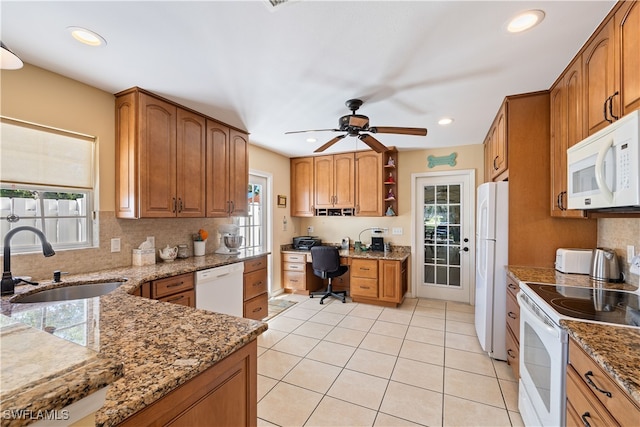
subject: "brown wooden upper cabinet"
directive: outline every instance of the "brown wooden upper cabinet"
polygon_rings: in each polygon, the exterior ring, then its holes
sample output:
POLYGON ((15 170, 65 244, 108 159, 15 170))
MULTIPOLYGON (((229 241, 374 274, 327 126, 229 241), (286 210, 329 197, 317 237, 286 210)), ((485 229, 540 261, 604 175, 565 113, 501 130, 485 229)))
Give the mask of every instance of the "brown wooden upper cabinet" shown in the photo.
MULTIPOLYGON (((207 216, 207 190, 213 188, 210 182, 214 174, 221 174, 220 170, 211 168, 214 162, 209 162, 207 149, 209 120, 204 116, 136 87, 116 94, 116 217, 121 218, 202 217, 207 216)), ((228 199, 235 202, 225 204, 226 209, 235 208, 234 214, 245 215, 247 208, 246 190, 248 178, 247 155, 248 134, 227 128, 227 161, 234 159, 225 170, 224 175, 231 188, 228 199)))
POLYGON ((206 166, 207 170, 206 217, 225 217, 231 215, 246 215, 248 211, 247 191, 248 183, 248 143, 246 135, 213 120, 207 120, 206 143, 206 166))
POLYGON ((310 217, 314 216, 313 197, 314 199, 314 162, 313 157, 305 157, 303 158, 295 158, 291 159, 290 164, 291 196, 290 215, 296 217, 310 217))
POLYGON ((486 164, 490 169, 486 176, 492 181, 498 179, 500 175, 507 171, 508 167, 507 154, 507 126, 506 119, 507 103, 504 101, 485 139, 485 144, 486 150, 484 154, 490 156, 486 160, 486 164))
POLYGON ((608 16, 586 45, 581 55, 583 65, 585 102, 584 109, 584 136, 591 135, 626 114, 640 108, 640 30, 640 5, 636 2, 627 1, 618 3, 613 13, 608 16))
POLYGON ((383 178, 382 169, 383 155, 372 150, 368 151, 356 152, 355 156, 356 160, 356 177, 355 181, 356 211, 356 215, 363 216, 382 216, 384 213, 384 206, 383 201, 380 195, 383 190, 383 178))
POLYGON ((315 192, 314 203, 315 209, 328 208, 351 208, 355 207, 355 189, 354 185, 355 175, 355 158, 354 153, 344 153, 342 154, 320 156, 314 157, 314 184, 315 192))
POLYGON ((567 210, 567 149, 583 139, 583 104, 582 65, 579 57, 567 69, 550 90, 550 104, 551 190, 551 216, 558 217, 581 218, 586 217, 585 211, 579 210, 567 210))

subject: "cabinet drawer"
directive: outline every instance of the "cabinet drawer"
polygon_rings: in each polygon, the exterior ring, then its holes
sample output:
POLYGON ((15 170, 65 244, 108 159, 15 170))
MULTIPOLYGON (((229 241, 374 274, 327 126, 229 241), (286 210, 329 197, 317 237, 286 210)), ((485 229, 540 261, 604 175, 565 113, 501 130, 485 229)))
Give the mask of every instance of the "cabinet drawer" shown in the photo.
POLYGON ((297 271, 304 272, 306 267, 306 263, 298 263, 284 262, 283 265, 283 270, 288 271, 297 271))
POLYGON ((519 342, 520 322, 520 313, 519 306, 517 302, 514 298, 508 291, 506 301, 506 322, 512 331, 514 335, 517 342, 519 342))
POLYGON ((245 261, 244 264, 244 273, 252 272, 258 270, 267 268, 267 259, 266 255, 261 257, 245 261))
POLYGON ((640 410, 630 399, 627 395, 597 364, 591 357, 587 355, 577 343, 572 339, 570 339, 569 346, 569 363, 575 370, 580 379, 590 391, 607 409, 609 413, 614 414, 617 420, 620 425, 637 425, 640 418, 640 410), (598 391, 595 387, 611 394, 610 398, 605 393, 598 391), (593 385, 589 384, 585 378, 589 378, 593 385))
POLYGON ((377 279, 378 275, 378 260, 373 260, 357 259, 357 258, 352 260, 350 272, 352 278, 356 277, 365 278, 377 279))
POLYGON ((255 297, 245 302, 244 301, 243 313, 243 317, 256 320, 260 320, 268 316, 268 297, 266 293, 255 297))
POLYGON ((176 276, 152 281, 152 297, 157 299, 184 291, 194 289, 194 277, 193 273, 184 274, 176 276))
POLYGON ((507 290, 508 294, 510 294, 515 298, 520 289, 519 284, 518 282, 512 279, 507 275, 507 290))
POLYGON ((259 270, 244 274, 244 301, 248 300, 256 296, 267 292, 267 275, 266 270, 262 269, 263 270, 259 270))
POLYGON ((506 342, 507 362, 511 367, 514 373, 515 378, 519 380, 519 344, 514 335, 513 331, 508 326, 506 329, 506 342))
POLYGON ((168 296, 162 298, 158 298, 159 302, 160 301, 177 304, 186 306, 191 307, 195 307, 195 290, 189 290, 180 293, 168 296))
POLYGON ((358 296, 372 298, 378 298, 378 288, 377 279, 354 277, 352 276, 350 279, 350 296, 358 296))
POLYGON ((306 263, 307 261, 307 257, 305 253, 295 253, 297 254, 289 253, 283 253, 283 258, 282 256, 283 261, 287 262, 300 263, 306 263))
POLYGON ((283 286, 284 288, 300 290, 306 290, 306 277, 304 272, 283 271, 283 286))
MULTIPOLYGON (((588 424, 594 427, 603 426, 601 427, 618 425, 601 403, 596 399, 594 399, 592 394, 587 385, 572 367, 568 367, 567 371, 566 392, 568 401, 578 417, 582 422, 588 422, 588 424)), ((578 425, 587 425, 586 423, 582 423, 578 425)))

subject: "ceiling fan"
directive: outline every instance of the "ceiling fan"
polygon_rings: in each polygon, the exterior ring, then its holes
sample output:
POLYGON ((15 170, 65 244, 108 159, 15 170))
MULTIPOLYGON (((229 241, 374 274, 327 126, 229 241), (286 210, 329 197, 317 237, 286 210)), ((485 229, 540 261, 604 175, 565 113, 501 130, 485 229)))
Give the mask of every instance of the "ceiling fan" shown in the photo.
POLYGON ((347 136, 357 137, 372 149, 379 153, 385 152, 389 149, 370 134, 380 133, 423 136, 427 136, 427 128, 391 127, 369 127, 369 117, 355 113, 364 102, 359 99, 351 99, 345 102, 348 109, 352 111, 352 114, 343 116, 339 119, 339 129, 324 129, 284 132, 287 134, 328 131, 339 132, 346 132, 345 134, 337 136, 315 150, 314 152, 322 152, 347 136))

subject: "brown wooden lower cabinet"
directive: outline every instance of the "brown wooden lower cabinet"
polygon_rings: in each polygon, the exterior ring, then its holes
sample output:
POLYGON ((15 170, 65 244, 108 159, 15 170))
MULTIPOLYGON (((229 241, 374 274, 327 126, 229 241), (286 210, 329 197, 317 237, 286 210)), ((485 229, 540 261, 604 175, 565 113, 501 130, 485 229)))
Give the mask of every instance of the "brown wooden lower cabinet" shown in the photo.
POLYGON ((246 426, 257 426, 257 348, 256 339, 246 345, 148 406, 123 421, 120 426, 181 426, 188 427, 205 426, 209 427, 246 426))
POLYGON ((312 292, 321 289, 323 285, 322 279, 314 274, 311 263, 307 258, 308 253, 298 252, 282 252, 282 277, 284 292, 291 293, 308 295, 312 292))
POLYGON ((156 280, 142 284, 132 295, 155 299, 160 301, 183 305, 191 307, 195 307, 195 300, 194 277, 193 272, 156 280))
POLYGON ((408 285, 408 260, 371 259, 351 258, 350 273, 350 295, 354 302, 360 302, 391 307, 396 307, 401 304, 407 291, 408 285))
POLYGON ((258 258, 245 261, 243 279, 243 317, 258 320, 265 318, 268 314, 268 290, 267 255, 258 258))
POLYGON ((507 285, 506 306, 506 344, 507 362, 511 367, 516 379, 519 379, 519 347, 520 325, 520 309, 517 301, 516 296, 520 289, 517 281, 507 275, 506 281, 507 285))
POLYGON ((640 425, 640 408, 623 389, 618 386, 614 381, 581 347, 575 340, 569 339, 569 363, 567 367, 566 386, 567 408, 567 425, 586 426, 636 426, 640 425))

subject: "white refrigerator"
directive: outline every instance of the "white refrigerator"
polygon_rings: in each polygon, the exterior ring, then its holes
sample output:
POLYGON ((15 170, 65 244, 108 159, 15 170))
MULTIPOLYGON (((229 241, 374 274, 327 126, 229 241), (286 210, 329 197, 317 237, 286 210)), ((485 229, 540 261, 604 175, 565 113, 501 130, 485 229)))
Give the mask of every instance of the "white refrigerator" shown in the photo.
POLYGON ((488 182, 480 185, 477 190, 476 235, 476 281, 475 304, 475 328, 481 347, 490 357, 500 360, 506 360, 505 338, 506 332, 506 266, 508 262, 508 182, 488 182))

